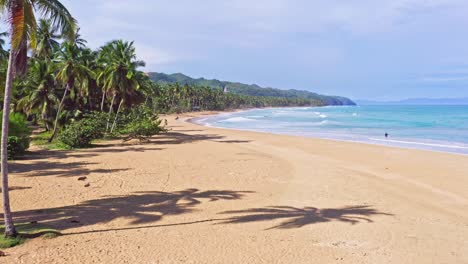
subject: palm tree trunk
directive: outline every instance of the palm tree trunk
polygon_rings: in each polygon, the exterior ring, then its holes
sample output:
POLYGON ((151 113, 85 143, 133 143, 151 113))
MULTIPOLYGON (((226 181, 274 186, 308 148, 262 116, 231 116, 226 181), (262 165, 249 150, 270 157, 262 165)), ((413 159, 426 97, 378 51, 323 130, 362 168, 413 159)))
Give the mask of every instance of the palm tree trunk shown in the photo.
POLYGON ((10 105, 12 89, 14 74, 14 59, 16 52, 11 48, 9 59, 4 96, 3 116, 2 123, 1 150, 1 167, 2 185, 3 207, 4 211, 5 233, 5 237, 13 237, 17 235, 17 232, 13 222, 10 205, 9 196, 8 173, 8 139, 9 121, 10 105))
POLYGON ((112 125, 110 133, 112 133, 115 127, 118 117, 119 111, 120 113, 121 106, 123 102, 123 99, 121 99, 121 100, 118 107, 115 118, 114 119, 113 125, 112 125))
POLYGON ((47 110, 44 110, 41 115, 42 120, 43 120, 46 131, 49 131, 50 129, 48 122, 47 110))
POLYGON ((116 95, 114 92, 112 99, 110 107, 109 112, 108 118, 106 126, 106 134, 109 128, 111 116, 113 109, 113 107, 116 95))
POLYGON ((62 98, 58 108, 54 124, 54 127, 53 132, 51 136, 48 141, 49 143, 53 140, 55 136, 57 131, 58 121, 63 105, 67 95, 69 89, 69 85, 67 83, 65 90, 65 91, 62 98))
POLYGON ((105 111, 104 110, 105 95, 106 95, 105 91, 103 91, 103 94, 101 102, 101 112, 105 111))

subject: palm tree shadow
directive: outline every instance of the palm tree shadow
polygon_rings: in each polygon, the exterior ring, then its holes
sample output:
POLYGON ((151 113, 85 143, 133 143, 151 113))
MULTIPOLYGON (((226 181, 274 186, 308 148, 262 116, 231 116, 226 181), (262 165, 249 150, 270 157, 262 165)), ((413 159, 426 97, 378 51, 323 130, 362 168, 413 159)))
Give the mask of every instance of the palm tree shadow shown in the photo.
POLYGON ((230 211, 223 212, 220 214, 239 214, 241 215, 231 217, 221 222, 225 224, 227 223, 232 224, 267 221, 271 221, 281 219, 285 219, 279 224, 267 229, 285 229, 300 228, 312 224, 336 221, 348 223, 353 225, 362 222, 372 223, 373 221, 370 217, 377 215, 392 215, 390 214, 381 212, 368 206, 362 205, 360 206, 349 206, 338 208, 325 208, 321 209, 313 207, 298 208, 290 206, 274 206, 262 208, 256 208, 244 210, 230 211))
POLYGON ((213 202, 225 200, 236 200, 241 199, 247 194, 252 192, 246 191, 216 190, 201 191, 193 188, 180 191, 170 192, 138 192, 130 195, 118 196, 106 196, 100 199, 89 200, 75 205, 53 208, 48 208, 37 210, 20 211, 13 214, 15 221, 20 223, 31 222, 44 224, 58 230, 65 230, 79 226, 89 226, 97 224, 105 224, 117 219, 129 219, 129 226, 134 226, 153 223, 162 220, 164 217, 189 213, 196 211, 198 206, 203 202, 213 202))

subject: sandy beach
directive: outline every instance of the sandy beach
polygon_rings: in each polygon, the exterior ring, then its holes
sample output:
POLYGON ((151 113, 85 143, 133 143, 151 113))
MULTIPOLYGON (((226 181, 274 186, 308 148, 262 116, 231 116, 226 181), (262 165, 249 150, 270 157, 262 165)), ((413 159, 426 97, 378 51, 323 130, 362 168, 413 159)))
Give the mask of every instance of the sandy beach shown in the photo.
POLYGON ((194 114, 184 114, 177 120, 172 116, 167 116, 170 132, 155 137, 148 143, 114 141, 102 143, 98 148, 70 151, 33 150, 25 159, 11 163, 11 200, 15 221, 19 223, 35 221, 56 228, 63 235, 53 239, 34 239, 20 246, 5 250, 7 257, 0 258, 1 263, 410 263, 468 263, 468 156, 354 143, 204 127, 187 122, 194 114))

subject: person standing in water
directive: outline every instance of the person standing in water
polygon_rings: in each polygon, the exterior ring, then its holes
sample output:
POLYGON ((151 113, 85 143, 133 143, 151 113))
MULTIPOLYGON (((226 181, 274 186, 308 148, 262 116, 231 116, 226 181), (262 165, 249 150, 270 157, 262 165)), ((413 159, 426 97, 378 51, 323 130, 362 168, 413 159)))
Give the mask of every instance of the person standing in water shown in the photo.
POLYGON ((386 131, 385 134, 385 138, 388 138, 389 135, 386 131))

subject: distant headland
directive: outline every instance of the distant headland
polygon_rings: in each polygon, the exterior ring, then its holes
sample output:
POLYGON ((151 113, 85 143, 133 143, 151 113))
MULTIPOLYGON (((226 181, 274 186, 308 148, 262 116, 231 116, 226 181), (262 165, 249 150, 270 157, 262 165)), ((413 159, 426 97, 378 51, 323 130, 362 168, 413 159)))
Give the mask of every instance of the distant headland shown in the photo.
POLYGON ((188 76, 181 73, 169 74, 154 72, 148 72, 147 75, 154 81, 159 84, 178 83, 182 85, 209 86, 207 87, 223 89, 227 92, 235 94, 252 96, 271 97, 298 98, 302 98, 322 101, 326 105, 355 105, 357 104, 350 99, 345 97, 323 95, 308 91, 302 90, 290 89, 288 90, 268 87, 264 87, 254 84, 245 84, 237 82, 226 81, 222 81, 214 79, 197 78, 197 79, 188 76))
POLYGON ((396 101, 384 101, 364 100, 355 100, 360 105, 468 105, 468 97, 466 98, 415 98, 407 99, 396 101))

